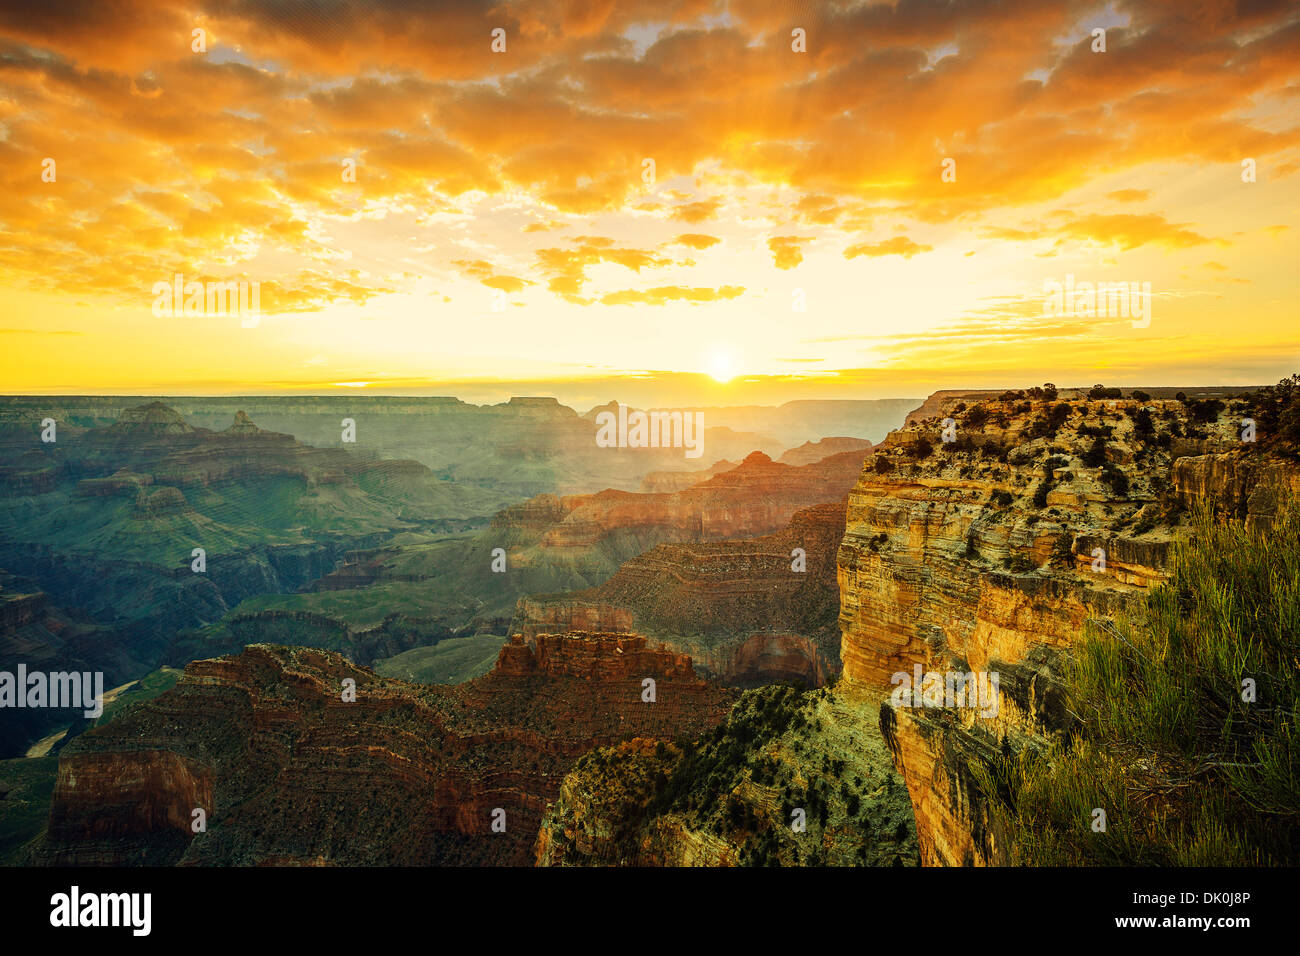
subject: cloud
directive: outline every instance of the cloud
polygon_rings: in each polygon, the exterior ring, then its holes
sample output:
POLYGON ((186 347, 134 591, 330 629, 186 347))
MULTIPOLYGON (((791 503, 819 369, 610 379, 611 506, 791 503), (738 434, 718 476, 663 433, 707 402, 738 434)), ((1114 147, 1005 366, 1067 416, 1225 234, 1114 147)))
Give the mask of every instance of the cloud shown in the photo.
POLYGON ((677 244, 684 245, 697 250, 701 250, 706 249, 721 242, 720 238, 709 235, 694 233, 685 233, 677 236, 673 241, 677 244))
POLYGON ((490 288, 518 291, 532 285, 573 304, 716 301, 764 282, 758 275, 818 258, 913 257, 932 248, 895 231, 935 236, 940 228, 1002 242, 1044 240, 1036 256, 1068 255, 1073 244, 1098 244, 1107 256, 1134 249, 1186 250, 1191 271, 1206 249, 1267 239, 1260 226, 1229 223, 1213 202, 1219 190, 1252 189, 1263 208, 1293 208, 1300 157, 1300 24, 1291 5, 1275 2, 1187 4, 1117 1, 1106 55, 1091 54, 1082 25, 1094 7, 1073 1, 834 3, 799 8, 810 41, 807 55, 789 52, 790 9, 765 0, 719 6, 699 0, 542 0, 532 3, 449 0, 433 10, 415 0, 335 0, 303 10, 279 0, 79 0, 71 4, 0 4, 0 243, 0 286, 22 292, 146 303, 152 283, 172 274, 261 279, 264 307, 306 312, 333 303, 360 303, 404 287, 411 269, 368 258, 376 242, 422 248, 422 276, 455 270, 490 288), (623 271, 667 270, 654 290, 618 291, 623 271), (1112 210, 1169 197, 1169 208, 1145 214, 1107 214, 1112 210), (1258 159, 1261 181, 1247 188, 1238 177, 1242 156, 1258 159), (189 50, 195 25, 208 31, 208 53, 189 50), (490 30, 506 29, 507 53, 491 52, 490 30), (941 181, 940 162, 956 158, 957 182, 941 181), (645 158, 654 158, 658 187, 641 179, 645 158), (57 182, 39 178, 46 157, 57 160, 57 182), (344 160, 356 161, 356 182, 343 179, 344 160), (566 239, 568 225, 601 235, 566 239), (722 247, 696 264, 683 254, 722 247), (710 233, 674 231, 707 222, 710 233))
POLYGON ((684 301, 694 304, 699 304, 737 298, 745 292, 744 288, 736 286, 723 286, 719 288, 691 288, 679 286, 665 286, 644 290, 625 290, 607 294, 600 298, 601 303, 607 305, 629 305, 634 304, 663 305, 673 301, 684 301))
POLYGON ((784 236, 768 238, 767 243, 769 250, 773 253, 775 266, 779 269, 786 270, 794 268, 803 261, 803 255, 800 247, 802 243, 813 241, 813 237, 784 236))
POLYGON ((905 236, 897 236, 890 239, 874 243, 861 243, 850 246, 844 250, 843 254, 846 259, 851 259, 859 256, 878 257, 892 255, 899 255, 905 258, 909 258, 920 253, 932 251, 932 246, 917 243, 905 236))
MULTIPOLYGON (((1186 228, 1184 224, 1172 224, 1159 214, 1092 214, 1068 220, 1057 232, 1067 238, 1116 245, 1125 251, 1147 244, 1157 244, 1172 248, 1185 248, 1223 240, 1214 240, 1186 228)), ((1063 217, 1069 213, 1059 213, 1063 217)))
POLYGON ((477 280, 486 287, 510 293, 522 291, 526 287, 534 284, 532 281, 509 275, 498 274, 492 264, 483 260, 456 260, 453 264, 460 267, 465 274, 477 280))
POLYGON ((1150 198, 1151 194, 1150 190, 1134 189, 1130 188, 1113 191, 1106 194, 1108 198, 1118 202, 1137 202, 1146 200, 1150 198))
POLYGON ((718 198, 682 204, 672 207, 671 214, 672 219, 693 223, 697 223, 713 218, 722 204, 722 200, 718 198))

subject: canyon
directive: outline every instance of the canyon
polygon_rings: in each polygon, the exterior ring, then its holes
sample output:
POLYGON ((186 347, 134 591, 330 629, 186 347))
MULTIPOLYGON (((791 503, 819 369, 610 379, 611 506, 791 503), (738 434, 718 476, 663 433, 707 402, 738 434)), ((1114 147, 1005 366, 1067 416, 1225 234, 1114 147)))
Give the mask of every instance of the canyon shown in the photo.
MULTIPOLYGON (((730 744, 703 743, 704 761, 684 750, 623 744, 579 761, 544 818, 536 852, 542 865, 701 865, 895 862, 958 866, 1007 864, 1016 834, 998 831, 982 771, 997 760, 1042 747, 1074 725, 1061 676, 1083 641, 1115 620, 1140 613, 1147 593, 1166 579, 1176 540, 1186 534, 1190 512, 1203 506, 1263 528, 1300 490, 1300 465, 1241 440, 1240 420, 1252 413, 1249 397, 1220 391, 1187 400, 1167 398, 1090 400, 1082 389, 1063 401, 987 392, 940 394, 872 450, 847 501, 845 531, 836 556, 843 674, 801 703, 816 719, 775 726, 761 721, 730 744), (885 780, 883 795, 906 794, 908 811, 892 845, 880 843, 890 828, 875 822, 872 844, 844 845, 822 832, 817 853, 791 831, 787 815, 807 794, 798 781, 819 777, 885 780), (996 712, 921 706, 907 696, 890 701, 899 675, 917 668, 942 674, 998 674, 1001 694, 996 712), (718 747, 730 754, 720 778, 713 775, 718 747), (796 746, 831 763, 792 759, 796 746), (710 794, 702 803, 682 795, 693 787, 710 794), (848 727, 852 746, 835 751, 848 727)), ((633 618, 570 603, 573 620, 589 614, 630 628, 633 618)), ((565 604, 558 598, 520 615, 541 622, 565 604)), ((877 790, 871 811, 888 820, 889 805, 877 790)), ((829 810, 830 830, 848 807, 843 804, 829 810)), ((730 720, 745 720, 743 699, 730 720)))
MULTIPOLYGON (((997 830, 980 771, 995 759, 1039 748, 1074 725, 1060 677, 1083 641, 1115 620, 1140 613, 1146 595, 1163 581, 1192 512, 1203 506, 1263 528, 1300 492, 1300 466, 1240 439, 1244 396, 1089 398, 1084 390, 1061 390, 1056 399, 993 392, 940 394, 879 442, 825 438, 791 449, 780 463, 761 451, 684 476, 647 472, 645 490, 539 495, 501 509, 480 529, 399 533, 375 546, 346 549, 298 593, 253 595, 173 645, 185 672, 175 687, 68 741, 60 753, 49 825, 27 853, 40 863, 260 864, 817 865, 1001 865, 1016 835, 997 830), (413 683, 377 674, 366 666, 412 649, 480 634, 486 624, 503 640, 488 673, 454 685, 413 683), (922 670, 1000 675, 996 715, 891 702, 896 674, 922 670), (209 808, 207 832, 189 830, 194 808, 209 808), (345 677, 357 682, 356 703, 339 699, 345 677), (490 828, 496 809, 506 811, 505 833, 490 828), (654 703, 643 700, 644 678, 654 679, 654 703)), ((7 616, 16 632, 62 611, 11 575, 7 616)), ((107 496, 150 486, 111 473, 107 496)))
MULTIPOLYGON (((778 581, 786 596, 804 595, 773 620, 789 622, 790 632, 762 627, 757 614, 749 613, 752 629, 743 636, 767 634, 746 652, 757 662, 787 655, 813 684, 835 671, 837 657, 832 636, 830 556, 843 519, 823 512, 787 530, 797 512, 844 497, 860 470, 862 453, 849 451, 803 466, 781 465, 757 451, 738 465, 674 493, 638 493, 609 490, 590 495, 541 495, 501 510, 481 532, 456 536, 404 537, 402 544, 349 552, 336 568, 299 593, 249 598, 211 625, 182 632, 167 661, 179 665, 195 657, 232 652, 257 638, 334 649, 365 665, 419 646, 480 633, 508 633, 530 595, 580 592, 603 584, 626 564, 658 547, 674 544, 699 546, 697 566, 707 559, 715 590, 732 578, 731 606, 738 606, 744 593, 768 592, 778 581), (810 574, 790 571, 793 547, 807 549, 810 574), (776 547, 786 558, 773 564, 776 547), (762 538, 784 530, 785 538, 762 538)), ((715 641, 686 639, 701 629, 693 624, 687 632, 667 626, 647 633, 725 671, 736 669, 726 658, 735 648, 711 649, 715 641)), ((609 620, 589 619, 595 627, 627 630, 609 620)), ((771 591, 764 606, 772 610, 779 602, 771 591)), ((659 559, 671 560, 686 553, 667 551, 659 559)), ((637 576, 635 564, 623 580, 637 576)))
POLYGON ((420 685, 382 678, 336 654, 307 648, 252 644, 235 656, 192 662, 171 691, 72 741, 61 754, 48 830, 33 850, 35 862, 52 865, 416 865, 517 864, 529 862, 542 811, 578 755, 626 738, 663 739, 695 735, 723 720, 735 693, 695 678, 689 658, 652 647, 640 636, 572 632, 539 638, 536 648, 509 643, 491 673, 460 685, 420 685), (207 827, 197 834, 191 825, 201 808, 207 827), (344 701, 345 681, 355 681, 355 701, 344 701), (655 682, 654 701, 645 701, 644 680, 655 682))
POLYGON ((661 544, 625 562, 606 582, 592 589, 520 598, 511 630, 530 642, 540 633, 564 627, 590 627, 613 631, 641 633, 691 656, 701 674, 732 686, 755 687, 774 682, 790 682, 818 688, 839 673, 838 593, 835 577, 835 554, 844 531, 844 502, 831 502, 796 512, 787 526, 775 534, 709 543, 661 544))

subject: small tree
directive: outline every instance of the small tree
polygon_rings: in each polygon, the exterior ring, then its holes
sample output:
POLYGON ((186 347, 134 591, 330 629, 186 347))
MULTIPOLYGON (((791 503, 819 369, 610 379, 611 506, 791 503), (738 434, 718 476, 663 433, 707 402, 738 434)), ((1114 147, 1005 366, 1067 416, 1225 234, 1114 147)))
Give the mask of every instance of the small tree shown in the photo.
POLYGON ((1094 440, 1089 450, 1084 454, 1083 459, 1084 464, 1089 467, 1100 467, 1106 462, 1106 444, 1105 440, 1102 436, 1098 435, 1094 440))

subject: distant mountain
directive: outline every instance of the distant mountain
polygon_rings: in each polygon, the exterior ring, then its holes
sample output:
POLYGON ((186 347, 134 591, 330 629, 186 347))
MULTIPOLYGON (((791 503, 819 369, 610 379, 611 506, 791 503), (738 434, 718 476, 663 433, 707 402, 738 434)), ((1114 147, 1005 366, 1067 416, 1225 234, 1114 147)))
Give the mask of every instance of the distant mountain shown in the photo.
POLYGON ((639 633, 691 656, 701 674, 733 686, 754 687, 773 682, 796 682, 813 688, 831 682, 839 672, 839 597, 835 568, 836 552, 844 533, 845 505, 843 500, 797 511, 787 527, 774 533, 747 539, 659 545, 625 562, 613 576, 597 587, 575 592, 528 596, 520 600, 511 629, 529 641, 546 632, 574 628, 639 633))
POLYGON ((485 529, 472 534, 426 538, 407 536, 402 543, 349 554, 337 570, 314 583, 312 593, 252 596, 209 627, 182 633, 168 660, 178 666, 193 658, 235 652, 246 644, 262 641, 337 649, 363 665, 416 647, 487 631, 504 634, 521 596, 577 590, 601 584, 629 560, 662 543, 718 541, 772 534, 784 529, 798 510, 842 498, 861 472, 862 453, 847 452, 801 467, 777 463, 756 451, 738 466, 681 491, 668 494, 642 494, 610 490, 591 495, 563 496, 543 495, 499 511, 485 529))
POLYGON ((778 461, 785 464, 796 465, 809 464, 833 455, 848 452, 869 452, 873 446, 872 442, 863 439, 847 437, 828 437, 815 442, 809 441, 795 448, 791 448, 781 455, 778 461))

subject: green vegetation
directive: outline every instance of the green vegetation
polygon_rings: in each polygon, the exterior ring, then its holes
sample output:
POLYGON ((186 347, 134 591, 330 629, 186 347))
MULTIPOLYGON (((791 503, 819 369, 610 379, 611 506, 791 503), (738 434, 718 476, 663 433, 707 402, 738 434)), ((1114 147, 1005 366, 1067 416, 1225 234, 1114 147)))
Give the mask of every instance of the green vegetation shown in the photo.
POLYGON ((103 714, 95 720, 93 725, 97 726, 127 714, 144 703, 157 697, 174 687, 182 674, 182 670, 165 666, 146 675, 119 693, 110 701, 106 702, 103 714))
POLYGON ((495 665, 501 646, 509 639, 503 635, 477 634, 469 637, 445 639, 431 646, 417 647, 391 657, 375 661, 373 669, 382 676, 420 683, 441 684, 456 684, 485 674, 495 665))
POLYGON ((667 831, 707 834, 735 849, 740 865, 901 865, 916 860, 915 830, 905 789, 897 785, 887 747, 879 737, 875 707, 839 701, 831 688, 803 692, 788 685, 771 685, 743 693, 725 722, 701 739, 651 745, 644 739, 593 751, 578 760, 565 785, 581 796, 577 813, 562 800, 549 831, 562 851, 572 851, 563 830, 585 830, 597 839, 595 847, 570 856, 569 862, 609 863, 634 859, 667 831), (806 822, 806 829, 791 827, 797 819, 806 822))
POLYGON ((1100 467, 1106 463, 1107 453, 1107 446, 1104 436, 1098 435, 1094 440, 1088 451, 1082 456, 1083 464, 1088 467, 1100 467))
POLYGON ((1026 574, 1035 571, 1036 567, 1031 556, 1025 552, 1017 552, 1005 558, 1004 565, 1007 570, 1014 574, 1026 574))
POLYGON ((27 845, 41 833, 48 820, 57 771, 58 758, 54 756, 35 758, 18 758, 0 761, 0 792, 7 791, 0 800, 0 866, 25 866, 27 845))
POLYGON ((1066 402, 1061 402, 1051 406, 1049 410, 1035 418, 1030 427, 1029 432, 1029 438, 1054 438, 1061 427, 1071 412, 1071 406, 1066 402))
POLYGON ((1215 421, 1226 406, 1224 402, 1216 399, 1193 400, 1185 404, 1193 421, 1201 424, 1205 424, 1215 421))
POLYGON ((1277 865, 1300 860, 1300 605, 1300 507, 1294 505, 1267 530, 1247 530, 1240 521, 1219 522, 1202 512, 1193 518, 1193 537, 1177 546, 1170 580, 1152 592, 1139 620, 1098 626, 1065 678, 1072 711, 1081 720, 1073 732, 1042 751, 1027 750, 975 768, 991 801, 994 829, 1013 835, 1013 862, 1031 865, 1277 865), (1106 831, 1092 831, 1093 808, 1106 811, 1106 831), (1243 681, 1254 681, 1254 700, 1243 700, 1243 681))
POLYGON ((1261 390, 1252 397, 1253 412, 1256 419, 1260 441, 1272 445, 1275 450, 1294 453, 1300 445, 1300 373, 1280 380, 1278 384, 1261 390))
POLYGON ((1123 497, 1127 495, 1130 489, 1130 483, 1127 475, 1122 469, 1107 461, 1102 467, 1101 481, 1108 486, 1117 497, 1123 497))

